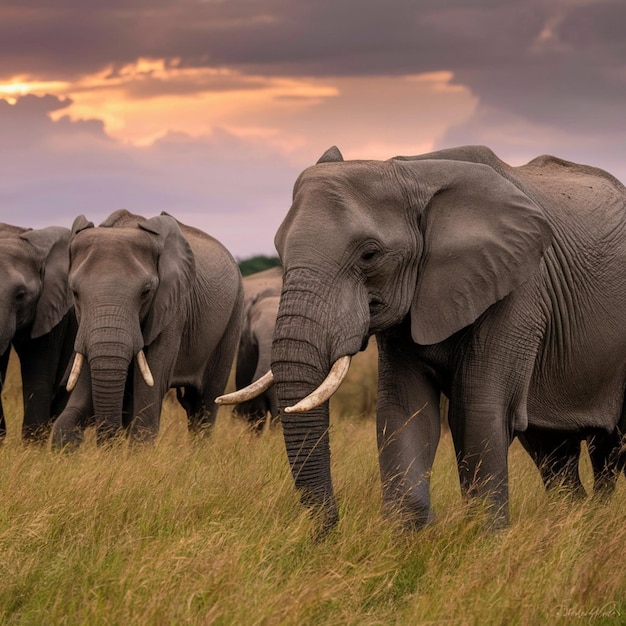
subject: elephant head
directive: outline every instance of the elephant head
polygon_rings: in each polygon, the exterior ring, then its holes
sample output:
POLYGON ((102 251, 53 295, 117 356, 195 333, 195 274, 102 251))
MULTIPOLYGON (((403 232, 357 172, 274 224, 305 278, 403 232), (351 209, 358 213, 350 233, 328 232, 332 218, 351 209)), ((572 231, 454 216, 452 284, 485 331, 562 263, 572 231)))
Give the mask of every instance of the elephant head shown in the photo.
POLYGON ((0 271, 2 275, 0 282, 0 355, 4 354, 16 333, 25 332, 34 339, 49 333, 61 320, 70 308, 72 301, 67 284, 69 260, 68 247, 70 232, 67 228, 53 227, 31 230, 0 224, 0 271))
MULTIPOLYGON (((295 183, 292 206, 274 238, 284 269, 284 283, 273 343, 272 364, 290 467, 304 503, 322 509, 327 528, 338 519, 330 472, 328 395, 339 385, 335 381, 327 393, 325 379, 338 362, 344 371, 349 357, 365 347, 369 336, 406 324, 415 345, 436 345, 476 321, 486 309, 528 280, 538 269, 544 249, 551 244, 551 232, 541 208, 511 182, 486 164, 441 160, 343 161, 338 149, 332 148, 312 167, 304 171, 295 183)), ((379 387, 390 382, 379 380, 379 387)))
POLYGON ((148 386, 155 383, 144 352, 170 324, 175 323, 177 311, 185 305, 195 272, 194 256, 175 219, 165 214, 147 220, 122 211, 113 214, 97 228, 82 215, 75 219, 71 235, 69 283, 73 294, 79 326, 75 344, 76 356, 68 384, 70 389, 76 384, 85 358, 89 367, 93 405, 99 440, 105 439, 121 429, 124 392, 131 363, 135 356, 137 369, 133 371, 134 377, 141 375, 148 386))

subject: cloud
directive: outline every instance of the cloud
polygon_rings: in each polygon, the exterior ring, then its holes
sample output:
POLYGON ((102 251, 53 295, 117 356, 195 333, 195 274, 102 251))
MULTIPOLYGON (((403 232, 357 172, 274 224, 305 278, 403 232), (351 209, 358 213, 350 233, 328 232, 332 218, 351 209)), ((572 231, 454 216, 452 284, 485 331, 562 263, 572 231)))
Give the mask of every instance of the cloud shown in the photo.
POLYGON ((37 227, 54 224, 69 226, 77 215, 83 214, 97 224, 115 209, 124 208, 149 216, 166 210, 176 217, 208 232, 223 242, 235 255, 244 256, 256 253, 273 254, 273 235, 289 205, 292 185, 298 173, 281 155, 261 142, 243 141, 225 131, 216 131, 208 136, 192 137, 181 134, 168 134, 151 146, 138 147, 111 140, 97 120, 71 121, 67 116, 53 122, 47 114, 67 107, 70 103, 54 97, 27 96, 18 99, 14 106, 0 100, 0 130, 10 140, 0 143, 0 161, 3 173, 0 183, 0 220, 19 225, 37 227), (19 129, 31 129, 25 134, 19 129))
POLYGON ((479 106, 472 116, 466 121, 447 130, 435 143, 436 149, 453 146, 479 144, 488 146, 501 158, 513 165, 520 165, 542 154, 551 154, 564 159, 605 169, 626 184, 626 166, 625 137, 623 132, 570 132, 569 129, 529 122, 528 119, 505 110, 479 106))
MULTIPOLYGON (((76 117, 76 105, 70 97, 29 95, 17 98, 14 105, 0 100, 0 130, 7 139, 0 147, 0 162, 6 175, 0 181, 0 203, 3 221, 39 227, 51 223, 70 225, 76 215, 83 213, 96 224, 119 207, 150 215, 165 210, 218 237, 238 256, 274 253, 273 236, 290 204, 293 183, 302 169, 313 163, 325 149, 337 142, 348 158, 387 158, 400 153, 420 153, 432 149, 432 138, 469 116, 477 102, 464 88, 452 85, 449 72, 420 76, 333 79, 332 86, 325 81, 271 81, 272 86, 251 101, 228 100, 203 131, 194 135, 184 130, 168 130, 150 142, 138 146, 113 135, 96 115, 108 106, 90 108, 93 117, 76 117)), ((190 120, 196 129, 202 101, 178 99, 171 104, 171 117, 163 117, 162 101, 147 101, 136 109, 138 124, 150 118, 152 107, 157 106, 151 128, 176 128, 178 121, 190 120)), ((126 125, 133 122, 125 102, 126 125)))
POLYGON ((114 68, 131 64, 141 57, 170 59, 185 67, 235 67, 251 74, 303 76, 404 74, 456 69, 453 65, 484 62, 523 47, 532 37, 550 12, 551 0, 534 0, 525 3, 484 1, 468 3, 458 0, 433 3, 429 0, 355 0, 342 2, 293 0, 206 2, 196 0, 162 1, 130 0, 91 4, 79 0, 67 1, 27 0, 23 2, 4 3, 0 10, 0 75, 32 74, 35 64, 40 77, 73 80, 82 75, 93 74, 109 66, 114 68))
POLYGON ((609 59, 622 50, 619 24, 623 23, 625 9, 621 0, 596 0, 592 3, 578 0, 531 0, 521 3, 510 0, 445 0, 434 3, 430 0, 360 0, 332 1, 280 0, 178 1, 126 0, 95 4, 73 1, 30 0, 6 3, 0 8, 0 75, 31 74, 35 65, 41 77, 70 79, 134 63, 139 58, 165 59, 181 67, 233 67, 249 74, 303 76, 407 74, 437 71, 482 70, 504 64, 524 63, 526 52, 551 22, 558 17, 558 37, 576 47, 579 35, 583 34, 583 45, 597 45, 609 59))
POLYGON ((329 146, 337 143, 347 158, 383 158, 469 143, 489 144, 506 162, 520 163, 544 152, 599 166, 626 180, 624 106, 626 99, 626 40, 621 32, 626 19, 626 4, 620 0, 397 0, 358 0, 306 2, 302 0, 119 0, 93 4, 78 0, 11 0, 0 5, 0 93, 12 101, 0 101, 0 166, 0 219, 26 225, 69 223, 81 211, 96 222, 121 206, 148 215, 165 209, 222 239, 238 255, 273 252, 272 236, 288 207, 294 178, 329 146))
MULTIPOLYGON (((269 92, 280 78, 302 83, 342 78, 418 75, 426 73, 450 72, 456 85, 462 86, 489 109, 504 110, 542 126, 568 127, 572 132, 615 129, 620 123, 626 94, 626 43, 622 26, 626 21, 626 4, 620 0, 531 0, 521 3, 510 0, 388 0, 359 0, 307 2, 303 0, 245 0, 213 1, 117 0, 96 5, 78 0, 5 2, 0 9, 0 76, 87 83, 80 88, 90 90, 88 78, 100 77, 99 94, 108 85, 131 101, 215 93, 269 92)), ((86 96, 71 92, 78 106, 86 96)), ((285 99, 295 96, 284 93, 278 96, 285 99)))

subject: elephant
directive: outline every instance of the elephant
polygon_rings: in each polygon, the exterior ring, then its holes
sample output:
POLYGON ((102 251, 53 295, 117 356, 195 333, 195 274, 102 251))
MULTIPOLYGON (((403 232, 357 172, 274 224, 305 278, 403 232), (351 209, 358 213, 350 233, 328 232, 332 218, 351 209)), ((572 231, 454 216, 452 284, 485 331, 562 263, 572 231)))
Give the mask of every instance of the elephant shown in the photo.
MULTIPOLYGON (((258 379, 270 369, 271 359, 271 347, 282 285, 282 267, 272 267, 243 278, 244 300, 243 324, 236 362, 236 385, 238 389, 244 388, 258 379)), ((234 414, 247 420, 254 431, 259 432, 263 429, 268 413, 270 422, 277 418, 278 410, 275 389, 271 388, 253 399, 235 406, 234 414)))
MULTIPOLYGON (((29 442, 41 442, 46 440, 54 417, 61 411, 67 399, 63 383, 71 356, 76 327, 72 306, 72 300, 67 283, 69 260, 68 246, 70 233, 69 229, 55 226, 34 230, 1 223, 0 231, 0 392, 5 376, 12 346, 19 358, 22 381, 24 415, 22 425, 22 439, 29 442)), ((0 402, 0 440, 6 437, 6 424, 4 411, 0 402)))
POLYGON ((73 296, 78 324, 75 346, 75 358, 68 382, 71 394, 66 407, 54 423, 52 442, 56 448, 73 448, 81 444, 86 426, 95 425, 97 443, 101 444, 126 431, 131 442, 153 442, 158 434, 163 397, 170 388, 176 388, 177 399, 187 412, 189 431, 200 434, 210 434, 216 415, 215 397, 224 391, 240 335, 243 295, 240 272, 235 260, 220 242, 196 228, 182 224, 166 213, 147 219, 124 210, 117 210, 97 228, 82 215, 75 219, 71 232, 69 282, 73 296))
POLYGON ((508 525, 508 449, 515 435, 529 433, 526 443, 537 459, 554 453, 562 463, 572 459, 583 437, 601 437, 598 456, 605 478, 614 482, 624 463, 623 442, 626 347, 626 187, 606 171, 545 155, 513 168, 484 146, 465 146, 412 157, 397 157, 384 161, 345 161, 337 147, 330 148, 315 165, 304 170, 295 182, 292 205, 276 234, 275 243, 284 268, 284 282, 273 343, 271 371, 265 376, 264 387, 275 383, 290 468, 303 503, 320 511, 323 530, 333 528, 339 517, 330 471, 328 400, 346 373, 350 358, 375 334, 380 355, 376 425, 384 511, 395 511, 411 527, 421 527, 432 519, 429 478, 440 435, 439 412, 440 391, 449 398, 449 419, 462 492, 469 501, 485 500, 495 529, 508 525))

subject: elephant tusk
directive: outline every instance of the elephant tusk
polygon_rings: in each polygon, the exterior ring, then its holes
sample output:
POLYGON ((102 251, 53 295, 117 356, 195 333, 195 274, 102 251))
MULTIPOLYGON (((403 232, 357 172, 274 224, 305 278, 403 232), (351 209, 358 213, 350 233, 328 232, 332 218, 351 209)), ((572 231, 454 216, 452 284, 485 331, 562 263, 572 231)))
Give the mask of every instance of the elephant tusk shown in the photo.
POLYGON ((74 389, 77 383, 84 361, 84 356, 80 352, 76 352, 75 356, 66 387, 66 391, 70 392, 74 389))
POLYGON ((154 380, 146 359, 144 352, 141 349, 136 356, 138 366, 141 374, 146 384, 150 387, 154 386, 154 380))
POLYGON ((242 389, 229 394, 222 395, 216 398, 216 404, 237 404, 257 397, 270 388, 274 383, 273 371, 269 370, 264 375, 246 387, 242 389))
POLYGON ((326 378, 317 389, 294 405, 284 409, 284 413, 300 413, 308 411, 319 406, 328 400, 338 389, 347 374, 350 365, 351 357, 346 355, 340 358, 335 362, 326 378))

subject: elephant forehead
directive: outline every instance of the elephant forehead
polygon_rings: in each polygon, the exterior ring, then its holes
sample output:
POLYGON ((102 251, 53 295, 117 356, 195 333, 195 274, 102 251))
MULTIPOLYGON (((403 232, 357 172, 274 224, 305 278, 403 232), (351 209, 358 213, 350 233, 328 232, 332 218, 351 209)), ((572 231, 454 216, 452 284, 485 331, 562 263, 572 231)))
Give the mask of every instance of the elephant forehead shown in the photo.
POLYGON ((30 248, 30 244, 17 236, 8 234, 0 234, 0 254, 7 255, 11 254, 16 255, 24 250, 30 248))
POLYGON ((308 248, 313 245, 322 253, 336 255, 337 248, 342 249, 369 239, 377 240, 385 247, 405 244, 409 232, 407 228, 408 204, 404 190, 398 178, 394 164, 375 161, 328 163, 318 164, 302 173, 295 186, 293 204, 276 234, 275 244, 284 261, 296 249, 308 248))
POLYGON ((319 164, 304 171, 298 180, 294 189, 294 205, 298 202, 340 204, 356 200, 365 203, 374 199, 377 203, 384 201, 395 201, 398 197, 398 191, 397 180, 393 164, 387 162, 371 161, 355 161, 353 162, 331 163, 319 164))
POLYGON ((73 254, 84 252, 98 251, 104 254, 126 258, 142 256, 154 256, 156 248, 151 236, 140 229, 99 227, 82 231, 72 240, 71 249, 73 254))
POLYGON ((129 279, 134 276, 143 280, 146 274, 153 274, 157 272, 158 258, 158 253, 156 245, 149 234, 138 230, 110 228, 97 228, 79 233, 72 242, 70 254, 70 274, 75 278, 84 273, 95 278, 98 272, 102 272, 106 275, 124 273, 129 279))
POLYGON ((0 267, 7 268, 18 265, 22 268, 33 268, 38 267, 37 257, 33 254, 34 250, 32 246, 27 242, 17 237, 8 237, 0 239, 0 267))

